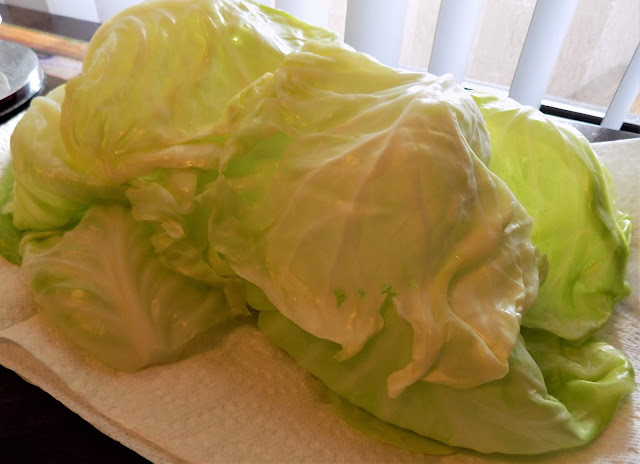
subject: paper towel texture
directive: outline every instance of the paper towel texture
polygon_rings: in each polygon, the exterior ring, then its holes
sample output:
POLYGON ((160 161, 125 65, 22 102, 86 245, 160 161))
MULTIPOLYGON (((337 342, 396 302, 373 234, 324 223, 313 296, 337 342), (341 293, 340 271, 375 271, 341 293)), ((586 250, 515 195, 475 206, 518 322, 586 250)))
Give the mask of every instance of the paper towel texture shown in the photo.
MULTIPOLYGON (((267 342, 250 319, 231 322, 212 331, 191 347, 193 353, 181 362, 148 369, 135 374, 120 373, 104 367, 66 342, 35 310, 18 268, 0 260, 0 362, 43 389, 107 434, 154 462, 187 462, 370 463, 377 462, 420 463, 540 462, 561 463, 640 463, 640 395, 636 392, 624 401, 609 427, 591 445, 575 450, 530 458, 484 455, 463 451, 447 457, 422 456, 387 446, 365 436, 342 423, 316 390, 313 379, 303 371, 284 353, 267 342)), ((619 305, 610 323, 602 332, 603 337, 630 357, 636 370, 640 370, 640 268, 638 233, 633 238, 629 275, 633 294, 619 305)), ((599 144, 594 146, 612 174, 621 209, 631 214, 635 224, 640 227, 640 198, 637 182, 640 177, 640 140, 599 144)))

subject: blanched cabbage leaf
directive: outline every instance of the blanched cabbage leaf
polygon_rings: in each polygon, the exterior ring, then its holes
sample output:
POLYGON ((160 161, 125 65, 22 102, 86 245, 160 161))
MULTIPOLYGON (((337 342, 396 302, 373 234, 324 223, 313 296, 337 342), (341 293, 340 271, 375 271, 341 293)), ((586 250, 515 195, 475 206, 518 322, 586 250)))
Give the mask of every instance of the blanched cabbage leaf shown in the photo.
POLYGON ((194 169, 185 170, 166 170, 150 179, 138 179, 131 182, 131 187, 127 189, 126 195, 131 204, 133 216, 138 220, 148 222, 153 228, 152 242, 156 251, 168 266, 185 275, 212 284, 222 284, 225 280, 206 263, 208 212, 197 207, 196 199, 199 171, 194 169))
POLYGON ((10 162, 0 173, 0 255, 13 264, 21 264, 21 257, 19 251, 19 244, 22 237, 22 232, 15 228, 13 224, 13 216, 9 211, 8 205, 13 197, 13 184, 14 178, 12 165, 10 162))
POLYGON ((548 274, 535 302, 525 315, 522 324, 528 327, 545 329, 569 340, 583 340, 603 326, 609 318, 615 304, 629 294, 630 288, 625 281, 625 273, 628 256, 631 225, 629 218, 616 210, 611 181, 607 172, 584 137, 574 129, 562 124, 554 124, 549 118, 533 108, 522 106, 512 100, 477 94, 473 97, 479 105, 491 136, 492 156, 490 167, 508 186, 534 220, 532 241, 548 258, 549 265, 548 274))
POLYGON ((284 13, 252 1, 240 2, 228 0, 157 0, 132 7, 107 21, 92 38, 84 60, 82 74, 67 83, 67 96, 63 107, 61 124, 62 136, 75 164, 82 167, 101 161, 112 178, 120 181, 148 174, 158 167, 175 168, 182 167, 215 168, 217 163, 216 151, 221 139, 210 134, 229 99, 257 78, 276 67, 289 52, 299 49, 306 40, 334 40, 334 33, 304 23, 284 13))
POLYGON ((46 231, 70 226, 76 223, 91 203, 97 200, 125 201, 123 188, 106 177, 100 163, 96 162, 81 169, 74 167, 60 135, 60 119, 61 105, 65 97, 65 89, 62 85, 45 96, 35 98, 31 103, 29 109, 18 123, 14 131, 10 141, 14 176, 14 190, 12 202, 7 208, 13 215, 13 224, 17 229, 24 230, 46 231))
POLYGON ((534 454, 578 446, 594 438, 609 421, 621 399, 635 389, 633 367, 624 355, 606 343, 592 340, 576 348, 550 334, 532 333, 519 338, 509 358, 509 373, 503 378, 469 389, 459 389, 428 382, 416 382, 395 398, 389 397, 386 390, 386 377, 407 363, 412 355, 412 328, 395 310, 391 298, 387 298, 383 307, 384 327, 353 358, 340 362, 336 358, 341 346, 307 333, 276 311, 260 312, 259 325, 264 334, 276 345, 282 348, 302 366, 347 401, 370 412, 384 421, 453 446, 470 448, 487 453, 534 454))
POLYGON ((133 371, 152 365, 176 360, 186 343, 215 324, 233 315, 226 302, 224 292, 174 272, 164 266, 154 254, 146 224, 135 221, 129 209, 118 205, 95 205, 90 208, 76 228, 64 233, 40 233, 26 236, 23 245, 23 269, 42 313, 72 341, 96 358, 115 369, 133 371))
POLYGON ((441 442, 423 436, 404 428, 386 422, 345 400, 320 382, 317 382, 317 389, 321 394, 325 398, 335 406, 336 411, 343 421, 360 431, 384 443, 417 453, 433 455, 448 455, 456 452, 456 448, 448 446, 441 442))
POLYGON ((228 109, 221 130, 230 134, 211 202, 210 244, 227 259, 236 274, 260 288, 279 312, 311 334, 341 344, 340 359, 352 358, 383 325, 380 308, 389 294, 397 311, 413 327, 411 359, 389 375, 389 394, 393 396, 420 379, 464 389, 503 377, 508 371, 508 358, 518 336, 521 315, 535 298, 538 285, 537 258, 529 237, 532 221, 502 182, 480 161, 489 159, 488 139, 482 119, 469 95, 450 78, 398 72, 344 46, 326 43, 308 43, 301 52, 289 55, 281 67, 241 92, 228 109))
POLYGON ((138 179, 131 182, 131 187, 127 189, 126 196, 131 203, 133 216, 136 220, 146 222, 152 230, 150 240, 158 256, 165 265, 183 275, 223 289, 227 297, 228 304, 238 313, 246 313, 246 304, 244 294, 244 283, 233 271, 224 260, 210 250, 207 231, 210 214, 209 209, 201 204, 200 197, 202 189, 217 177, 217 171, 202 171, 195 169, 183 169, 179 170, 162 170, 151 178, 138 179))

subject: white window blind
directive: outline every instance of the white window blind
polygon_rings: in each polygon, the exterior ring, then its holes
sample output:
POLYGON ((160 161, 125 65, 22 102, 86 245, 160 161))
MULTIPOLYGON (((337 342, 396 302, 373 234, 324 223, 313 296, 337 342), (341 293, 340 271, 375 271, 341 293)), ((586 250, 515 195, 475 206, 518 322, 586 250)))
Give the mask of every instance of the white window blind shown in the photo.
POLYGON ((407 0, 348 0, 347 5, 345 32, 345 42, 358 50, 371 55, 375 57, 383 63, 392 66, 397 66, 402 44, 407 0))
POLYGON ((450 72, 458 82, 462 82, 467 68, 476 31, 485 0, 442 0, 435 35, 434 42, 428 69, 431 74, 441 75, 450 72))
MULTIPOLYGON (((135 4, 141 3, 140 0, 94 0, 93 3, 95 3, 98 16, 100 23, 105 21, 117 13, 135 4)), ((86 3, 92 3, 92 1, 86 1, 86 3)), ((60 0, 64 2, 69 0, 60 0)), ((74 4, 79 2, 73 2, 74 4)))
POLYGON ((100 18, 97 11, 97 2, 90 1, 86 2, 80 2, 76 1, 74 2, 66 0, 46 0, 46 4, 49 11, 55 11, 58 15, 77 18, 78 19, 83 19, 95 22, 99 22, 100 18))
POLYGON ((620 129, 634 101, 640 93, 640 44, 639 44, 612 101, 609 106, 602 122, 602 126, 612 129, 620 129))
MULTIPOLYGON (((621 0, 606 2, 602 0, 258 0, 268 5, 274 6, 315 25, 331 28, 344 38, 345 42, 391 66, 398 66, 401 53, 406 56, 424 52, 420 67, 435 74, 452 73, 458 82, 477 82, 476 72, 480 67, 503 73, 496 87, 523 104, 539 107, 542 101, 548 105, 550 81, 564 83, 562 87, 600 95, 607 105, 616 86, 617 90, 607 109, 597 111, 585 104, 583 113, 591 116, 599 114, 603 127, 620 128, 632 107, 637 116, 636 124, 640 126, 640 5, 637 0, 621 0), (575 82, 575 77, 564 76, 570 65, 556 66, 569 31, 581 30, 580 35, 572 35, 571 45, 576 46, 576 37, 591 37, 583 44, 578 41, 583 50, 594 49, 593 41, 608 35, 608 39, 596 44, 617 44, 624 40, 626 53, 617 53, 620 62, 607 63, 606 92, 602 92, 602 81, 597 81, 599 55, 585 53, 581 66, 589 71, 579 75, 590 77, 588 82, 575 82), (505 45, 505 41, 514 34, 503 29, 506 24, 519 27, 519 39, 505 45), (509 66, 491 66, 505 54, 509 52, 510 71, 505 71, 509 66), (414 35, 406 33, 426 24, 430 30, 414 35), (469 62, 474 62, 472 77, 467 77, 469 62), (601 11, 611 15, 612 21, 602 19, 601 11), (414 18, 417 11, 429 18, 414 18), (635 53, 630 61, 625 61, 635 48, 635 53), (502 26, 497 34, 491 30, 502 26), (525 16, 513 12, 528 12, 525 16), (582 21, 591 14, 590 21, 582 21), (627 29, 620 30, 620 23, 627 29), (408 10, 412 16, 406 19, 408 10), (482 39, 478 40, 480 30, 482 39)), ((96 22, 104 22, 119 11, 141 0, 0 0, 3 3, 96 22)), ((566 58, 571 46, 562 52, 566 58)), ((559 85, 551 85, 556 91, 559 85)))
POLYGON ((141 0, 0 0, 0 3, 47 12, 58 15, 94 22, 104 22, 118 12, 126 8, 135 4, 141 3, 141 0))
POLYGON ((567 34, 579 0, 537 0, 533 15, 510 89, 509 96, 522 104, 539 107, 547 88, 564 40, 567 34))
POLYGON ((275 7, 284 11, 308 23, 324 28, 328 28, 329 20, 330 0, 309 0, 305 1, 295 0, 275 0, 275 7))

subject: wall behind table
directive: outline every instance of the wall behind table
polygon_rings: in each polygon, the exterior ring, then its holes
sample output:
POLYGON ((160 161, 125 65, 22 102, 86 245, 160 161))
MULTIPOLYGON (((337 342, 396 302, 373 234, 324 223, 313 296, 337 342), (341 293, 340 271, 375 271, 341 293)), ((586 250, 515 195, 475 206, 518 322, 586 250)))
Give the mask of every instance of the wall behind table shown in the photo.
POLYGON ((71 2, 67 0, 0 0, 0 3, 15 6, 37 10, 63 16, 100 23, 105 21, 118 12, 130 6, 141 2, 141 0, 107 0, 77 1, 71 2))

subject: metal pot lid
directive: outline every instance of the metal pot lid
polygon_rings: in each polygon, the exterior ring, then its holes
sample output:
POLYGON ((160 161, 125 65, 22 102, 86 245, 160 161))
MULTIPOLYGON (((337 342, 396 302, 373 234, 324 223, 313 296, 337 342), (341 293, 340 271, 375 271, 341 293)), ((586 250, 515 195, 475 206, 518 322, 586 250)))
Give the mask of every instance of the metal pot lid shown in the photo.
POLYGON ((31 49, 11 41, 0 40, 0 117, 15 109, 28 101, 43 89, 45 82, 45 75, 39 64, 37 56, 31 49))

